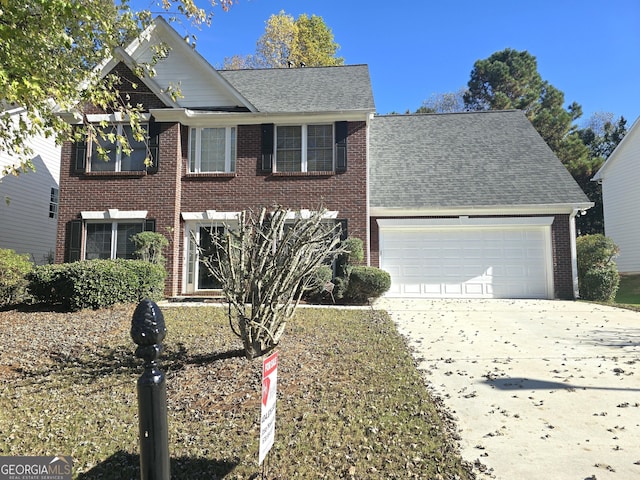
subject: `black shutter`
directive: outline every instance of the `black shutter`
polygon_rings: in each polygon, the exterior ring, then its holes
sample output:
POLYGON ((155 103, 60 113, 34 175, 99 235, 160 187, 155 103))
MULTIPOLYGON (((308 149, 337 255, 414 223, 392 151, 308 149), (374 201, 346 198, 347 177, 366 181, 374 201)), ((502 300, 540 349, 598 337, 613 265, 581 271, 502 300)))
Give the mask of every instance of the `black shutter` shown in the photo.
POLYGON ((335 132, 336 154, 336 172, 340 173, 347 171, 347 148, 348 126, 348 122, 344 121, 335 122, 335 132))
POLYGON ((273 161, 274 139, 274 124, 261 124, 261 170, 264 172, 273 172, 273 161))
POLYGON ((83 137, 83 140, 74 142, 72 150, 72 154, 73 170, 76 173, 86 172, 87 150, 87 146, 86 137, 83 137))
POLYGON ((68 223, 68 236, 67 241, 68 247, 67 262, 73 262, 77 261, 81 259, 82 233, 82 220, 73 220, 68 223))
POLYGON ((148 145, 150 158, 152 163, 151 165, 147 167, 147 173, 157 173, 159 166, 159 150, 160 124, 151 120, 149 123, 149 141, 148 145))
POLYGON ((348 220, 346 219, 340 219, 335 222, 341 225, 341 235, 340 237, 341 241, 345 241, 348 236, 348 220))
POLYGON ((149 219, 144 221, 144 231, 155 232, 156 228, 156 223, 155 219, 149 219))

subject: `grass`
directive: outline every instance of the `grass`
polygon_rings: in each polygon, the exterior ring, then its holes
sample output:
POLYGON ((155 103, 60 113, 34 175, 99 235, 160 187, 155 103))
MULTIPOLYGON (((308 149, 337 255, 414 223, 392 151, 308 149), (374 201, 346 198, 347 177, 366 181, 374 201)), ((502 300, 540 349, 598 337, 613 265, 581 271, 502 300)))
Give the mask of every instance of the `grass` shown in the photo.
POLYGON ((615 304, 632 305, 640 305, 640 275, 621 275, 620 285, 615 300, 615 304))
MULTIPOLYGON (((268 458, 265 477, 257 464, 259 435, 261 360, 248 361, 242 354, 240 341, 231 333, 223 307, 174 307, 163 309, 168 331, 160 367, 166 372, 172 478, 181 479, 411 479, 471 479, 470 467, 461 460, 451 439, 452 426, 428 392, 407 348, 386 313, 371 310, 299 309, 279 347, 277 422, 275 443, 268 458)), ((74 479, 139 479, 136 381, 141 372, 140 361, 133 356, 135 346, 128 334, 134 305, 96 311, 83 311, 70 314, 13 310, 0 313, 0 455, 71 455, 74 459, 74 479)))

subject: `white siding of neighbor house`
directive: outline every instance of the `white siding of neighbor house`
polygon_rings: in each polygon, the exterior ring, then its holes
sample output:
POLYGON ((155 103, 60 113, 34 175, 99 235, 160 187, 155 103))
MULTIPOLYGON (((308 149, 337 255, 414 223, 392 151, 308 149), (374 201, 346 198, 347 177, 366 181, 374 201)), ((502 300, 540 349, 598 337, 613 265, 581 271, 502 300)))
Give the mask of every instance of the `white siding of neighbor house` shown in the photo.
MULTIPOLYGON (((31 145, 35 153, 33 161, 36 170, 16 176, 10 175, 0 178, 0 248, 14 250, 19 253, 28 253, 36 264, 46 264, 55 250, 57 220, 49 217, 51 187, 59 188, 60 156, 60 149, 51 138, 40 137, 31 140, 31 145)), ((16 163, 17 159, 7 152, 0 152, 0 171, 7 165, 16 163)))
POLYGON ((605 228, 605 234, 613 239, 620 249, 620 253, 617 259, 618 268, 621 273, 640 273, 640 118, 629 131, 623 141, 611 156, 602 172, 602 187, 605 228))
MULTIPOLYGON (((158 62, 155 66, 156 75, 152 78, 161 88, 165 89, 172 85, 179 88, 184 97, 176 100, 181 107, 219 107, 238 106, 238 101, 230 92, 227 84, 204 59, 194 56, 191 47, 185 42, 181 40, 172 43, 168 57, 158 62), (203 60, 197 62, 196 58, 203 60), (175 85, 178 79, 179 84, 175 85)), ((133 53, 132 58, 139 63, 150 62, 153 56, 153 52, 150 47, 154 42, 159 43, 166 40, 166 38, 158 38, 158 33, 154 30, 147 39, 142 39, 139 48, 133 53)))

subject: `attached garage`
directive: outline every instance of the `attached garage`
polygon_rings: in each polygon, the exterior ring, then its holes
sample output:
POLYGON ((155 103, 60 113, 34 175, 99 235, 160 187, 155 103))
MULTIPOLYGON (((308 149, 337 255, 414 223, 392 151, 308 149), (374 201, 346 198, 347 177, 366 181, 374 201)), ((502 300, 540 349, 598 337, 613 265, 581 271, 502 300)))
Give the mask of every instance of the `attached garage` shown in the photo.
POLYGON ((553 268, 551 238, 551 225, 554 217, 474 218, 462 217, 453 219, 378 219, 380 267, 391 274, 392 283, 388 296, 435 298, 553 298, 553 268))

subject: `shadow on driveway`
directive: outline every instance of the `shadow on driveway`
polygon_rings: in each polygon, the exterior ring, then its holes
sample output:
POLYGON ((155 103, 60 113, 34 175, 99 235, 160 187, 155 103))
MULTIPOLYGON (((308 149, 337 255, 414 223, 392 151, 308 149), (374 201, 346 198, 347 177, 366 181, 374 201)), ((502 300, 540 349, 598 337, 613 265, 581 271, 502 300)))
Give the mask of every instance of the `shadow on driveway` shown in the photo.
POLYGON ((564 383, 542 380, 531 379, 519 377, 503 377, 496 379, 487 379, 483 382, 500 390, 510 391, 513 390, 566 390, 570 391, 577 390, 597 390, 620 391, 640 392, 640 388, 624 388, 608 387, 580 386, 564 383))

